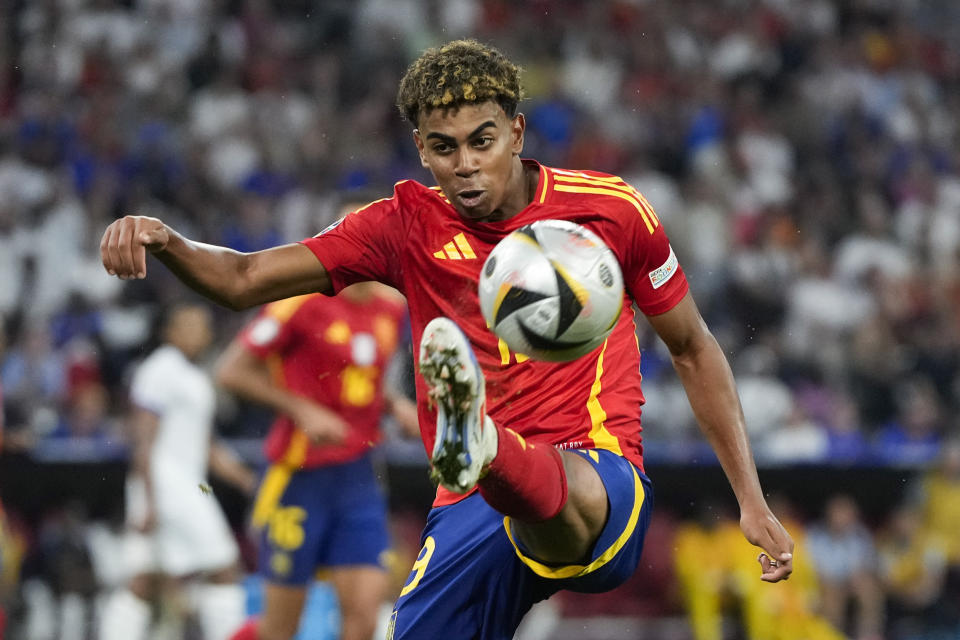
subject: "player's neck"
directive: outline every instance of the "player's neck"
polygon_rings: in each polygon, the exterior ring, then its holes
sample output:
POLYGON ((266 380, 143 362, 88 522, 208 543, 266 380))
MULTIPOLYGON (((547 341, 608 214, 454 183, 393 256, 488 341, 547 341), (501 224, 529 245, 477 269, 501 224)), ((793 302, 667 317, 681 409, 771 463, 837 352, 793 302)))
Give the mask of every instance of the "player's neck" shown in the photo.
POLYGON ((495 213, 490 217, 490 221, 505 220, 510 219, 528 206, 534 199, 539 183, 539 167, 535 165, 525 165, 517 155, 515 159, 517 168, 510 180, 511 184, 508 190, 509 195, 495 213))
POLYGON ((534 201, 539 186, 540 176, 540 166, 535 164, 528 165, 521 162, 523 169, 527 187, 527 195, 526 204, 528 205, 534 201))

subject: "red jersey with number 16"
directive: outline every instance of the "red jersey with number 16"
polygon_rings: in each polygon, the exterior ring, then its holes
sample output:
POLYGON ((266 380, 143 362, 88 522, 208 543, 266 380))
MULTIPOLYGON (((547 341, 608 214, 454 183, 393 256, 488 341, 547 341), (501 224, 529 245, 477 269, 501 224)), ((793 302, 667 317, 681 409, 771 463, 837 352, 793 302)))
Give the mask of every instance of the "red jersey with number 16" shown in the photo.
MULTIPOLYGON (((525 160, 525 165, 539 168, 540 178, 534 201, 507 221, 479 222, 462 219, 438 187, 429 188, 411 180, 398 183, 392 196, 352 213, 319 235, 302 241, 327 269, 335 291, 356 281, 376 280, 395 287, 407 296, 414 345, 418 345, 425 325, 436 316, 447 316, 456 322, 470 340, 486 379, 487 412, 497 425, 513 429, 529 441, 550 443, 561 448, 603 448, 625 456, 642 469, 640 360, 631 305, 634 301, 642 312, 651 316, 671 310, 687 293, 688 285, 660 222, 646 199, 618 177, 596 172, 553 169, 525 160), (606 342, 588 355, 567 363, 538 362, 508 351, 496 335, 487 329, 479 307, 477 287, 482 264, 495 245, 510 232, 541 219, 564 219, 583 225, 599 235, 614 252, 622 268, 626 288, 623 314, 606 342)), ((429 406, 422 376, 416 376, 422 437, 428 453, 433 450, 436 411, 429 406)), ((440 489, 435 505, 448 504, 462 497, 440 489)))
POLYGON ((286 415, 278 414, 264 444, 265 454, 270 461, 296 468, 309 468, 354 460, 380 441, 379 424, 384 407, 383 376, 397 343, 404 316, 404 306, 395 293, 391 296, 376 294, 360 302, 343 295, 329 298, 318 293, 278 301, 265 306, 258 315, 240 334, 240 341, 250 352, 267 362, 276 381, 291 392, 308 398, 339 415, 351 426, 346 440, 338 445, 317 445, 310 442, 306 434, 286 415))

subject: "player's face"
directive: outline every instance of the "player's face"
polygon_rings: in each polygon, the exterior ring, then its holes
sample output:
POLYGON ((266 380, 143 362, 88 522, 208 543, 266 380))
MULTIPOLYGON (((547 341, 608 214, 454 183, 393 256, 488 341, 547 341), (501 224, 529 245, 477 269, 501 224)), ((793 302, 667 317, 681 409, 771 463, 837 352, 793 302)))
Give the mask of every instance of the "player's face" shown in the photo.
POLYGON ((175 311, 169 320, 166 332, 167 340, 179 348, 188 359, 193 359, 200 355, 210 344, 213 338, 212 325, 212 319, 209 312, 202 307, 186 306, 175 311))
POLYGON ((453 109, 435 109, 419 118, 419 128, 413 133, 423 166, 430 170, 438 184, 457 211, 465 218, 491 221, 509 218, 529 204, 527 182, 519 156, 523 148, 524 119, 522 113, 510 119, 497 102, 489 101, 483 103, 466 105, 453 109))

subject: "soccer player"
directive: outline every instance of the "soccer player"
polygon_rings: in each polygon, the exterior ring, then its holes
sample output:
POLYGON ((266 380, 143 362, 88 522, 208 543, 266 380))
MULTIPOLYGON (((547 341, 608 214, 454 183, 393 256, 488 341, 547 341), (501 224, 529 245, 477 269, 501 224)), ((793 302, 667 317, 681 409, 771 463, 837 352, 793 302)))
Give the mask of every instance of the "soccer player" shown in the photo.
MULTIPOLYGON (((531 604, 561 589, 600 591, 612 589, 635 571, 651 511, 652 484, 643 473, 640 416, 642 401, 632 302, 636 304, 667 346, 701 428, 718 457, 738 501, 742 534, 760 548, 761 580, 779 582, 792 572, 792 540, 765 502, 756 471, 733 378, 725 356, 699 314, 662 224, 644 197, 617 177, 594 171, 555 169, 521 157, 525 128, 518 68, 494 49, 468 39, 427 50, 409 68, 400 85, 397 106, 414 127, 413 138, 421 160, 438 184, 432 188, 408 180, 396 184, 393 195, 345 217, 340 224, 302 242, 247 255, 190 241, 156 219, 129 215, 106 229, 100 248, 106 270, 123 278, 145 277, 148 251, 192 287, 221 304, 237 308, 314 291, 331 294, 355 282, 374 279, 396 287, 407 296, 414 342, 419 343, 417 392, 422 435, 440 486, 423 535, 423 547, 393 612, 392 638, 509 638, 531 604), (501 238, 524 225, 545 218, 566 219, 589 227, 611 247, 621 264, 626 284, 625 310, 604 346, 572 362, 550 365, 509 351, 485 326, 478 305, 477 282, 484 259, 501 238)), ((711 563, 710 550, 704 549, 702 562, 711 563)))
POLYGON ((133 443, 130 474, 127 485, 127 517, 129 529, 123 550, 125 565, 132 574, 126 587, 110 594, 100 621, 100 640, 146 640, 151 623, 151 605, 163 595, 179 588, 187 578, 200 577, 191 596, 205 640, 225 640, 245 619, 245 592, 238 583, 238 548, 226 520, 206 482, 207 467, 248 494, 256 487, 256 476, 211 438, 216 395, 209 375, 194 363, 209 345, 213 337, 210 310, 196 304, 185 304, 172 309, 163 322, 163 344, 149 355, 135 371, 130 390, 133 443))
POLYGON ((278 414, 265 443, 265 453, 271 464, 263 478, 251 518, 259 540, 258 570, 265 580, 263 615, 247 624, 231 637, 235 640, 287 640, 296 634, 309 583, 319 567, 327 569, 341 609, 341 640, 370 640, 389 584, 384 564, 389 545, 385 501, 371 461, 371 449, 380 439, 379 423, 385 408, 390 410, 407 433, 419 435, 416 405, 400 394, 385 389, 384 375, 405 325, 405 304, 396 292, 371 281, 351 285, 333 298, 314 293, 268 304, 229 346, 219 360, 217 378, 221 385, 243 398, 272 407, 278 414))

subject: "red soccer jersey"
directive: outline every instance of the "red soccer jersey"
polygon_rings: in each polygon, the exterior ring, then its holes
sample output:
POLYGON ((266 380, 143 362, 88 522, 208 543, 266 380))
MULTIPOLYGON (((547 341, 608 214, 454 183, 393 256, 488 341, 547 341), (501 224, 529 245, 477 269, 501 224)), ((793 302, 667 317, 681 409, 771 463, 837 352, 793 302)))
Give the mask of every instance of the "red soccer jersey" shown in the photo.
MULTIPOLYGON (((554 169, 538 165, 540 176, 535 201, 507 221, 479 222, 462 219, 438 187, 429 188, 413 181, 398 182, 392 198, 381 200, 346 216, 341 223, 304 242, 327 269, 335 290, 357 281, 372 279, 394 286, 407 296, 414 344, 418 346, 424 326, 436 316, 447 316, 457 323, 469 339, 486 378, 487 411, 496 424, 513 429, 530 441, 550 443, 561 448, 604 448, 623 455, 642 468, 640 359, 631 304, 634 300, 646 315, 668 312, 687 293, 688 285, 660 222, 643 196, 617 177, 595 172, 554 169), (568 220, 588 227, 606 242, 621 263, 626 289, 625 310, 607 341, 593 352, 569 363, 538 362, 510 351, 486 326, 479 307, 477 285, 483 262, 498 241, 511 232, 533 221, 552 218, 568 220)), ((422 376, 416 377, 421 433, 428 453, 433 449, 436 413, 428 403, 422 376)), ((440 488, 435 505, 448 504, 462 497, 440 488)))
POLYGON ((338 445, 316 445, 285 415, 279 413, 265 441, 265 453, 270 462, 286 464, 294 468, 309 468, 354 460, 380 440, 379 424, 384 406, 382 386, 384 372, 395 349, 404 315, 404 305, 398 300, 378 294, 365 301, 355 301, 344 295, 329 298, 318 293, 274 302, 265 306, 254 320, 241 332, 240 341, 251 353, 267 361, 277 381, 290 391, 309 398, 339 414, 351 427, 345 442, 338 445))

